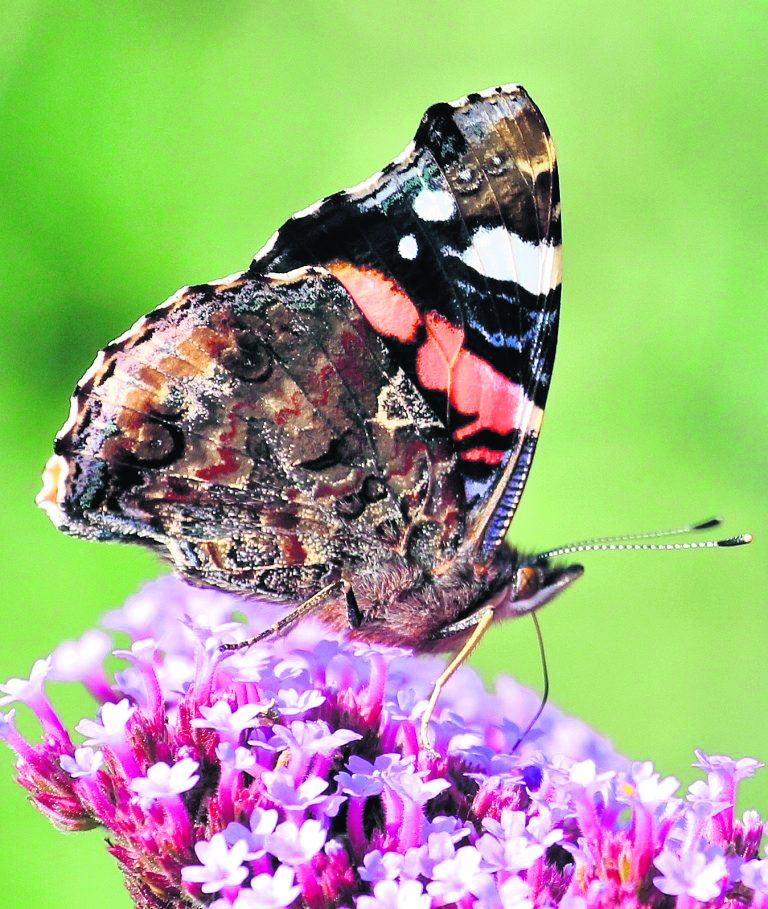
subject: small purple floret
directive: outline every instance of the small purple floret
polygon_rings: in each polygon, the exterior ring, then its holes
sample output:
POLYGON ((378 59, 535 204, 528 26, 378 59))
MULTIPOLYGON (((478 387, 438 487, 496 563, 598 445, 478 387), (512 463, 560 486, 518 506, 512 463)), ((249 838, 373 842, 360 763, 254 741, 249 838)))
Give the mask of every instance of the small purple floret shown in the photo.
POLYGON ((142 799, 148 802, 157 799, 166 798, 181 794, 190 790, 196 785, 200 778, 198 773, 199 763, 191 758, 183 758, 174 764, 170 765, 161 761, 149 767, 144 777, 136 777, 131 781, 130 786, 142 799))
POLYGON ((248 869, 243 865, 247 852, 247 844, 241 839, 229 846, 223 834, 219 833, 213 836, 210 841, 200 841, 195 846, 195 852, 201 864, 184 866, 181 870, 182 880, 201 884, 202 893, 216 893, 227 887, 237 887, 248 875, 248 869))
POLYGON ((102 751, 96 751, 90 747, 84 746, 75 749, 74 756, 64 754, 60 758, 60 766, 75 779, 94 775, 102 765, 104 761, 104 756, 102 751))
POLYGON ((76 731, 87 737, 85 743, 87 745, 103 745, 120 744, 125 741, 126 727, 134 713, 136 708, 130 704, 129 699, 125 698, 116 703, 108 702, 102 705, 99 712, 99 721, 94 721, 87 718, 80 721, 76 726, 76 731))
POLYGON ((666 849, 654 859, 654 863, 662 874, 654 879, 654 884, 664 893, 677 896, 686 895, 703 902, 714 899, 721 895, 726 881, 727 869, 725 859, 719 847, 711 847, 707 849, 698 849, 686 851, 681 857, 666 849))

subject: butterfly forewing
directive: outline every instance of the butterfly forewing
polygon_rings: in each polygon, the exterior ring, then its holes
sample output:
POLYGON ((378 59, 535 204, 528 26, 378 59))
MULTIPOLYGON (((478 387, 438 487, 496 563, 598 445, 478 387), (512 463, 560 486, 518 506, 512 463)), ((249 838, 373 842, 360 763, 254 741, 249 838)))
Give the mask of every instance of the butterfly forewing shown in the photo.
POLYGON ((557 171, 553 145, 541 114, 523 89, 512 85, 432 107, 424 116, 413 143, 380 173, 356 187, 323 200, 288 221, 253 262, 252 271, 282 271, 310 262, 325 265, 343 284, 444 425, 458 453, 467 509, 468 532, 486 558, 502 539, 521 494, 534 451, 550 380, 556 344, 560 287, 560 219, 557 171))

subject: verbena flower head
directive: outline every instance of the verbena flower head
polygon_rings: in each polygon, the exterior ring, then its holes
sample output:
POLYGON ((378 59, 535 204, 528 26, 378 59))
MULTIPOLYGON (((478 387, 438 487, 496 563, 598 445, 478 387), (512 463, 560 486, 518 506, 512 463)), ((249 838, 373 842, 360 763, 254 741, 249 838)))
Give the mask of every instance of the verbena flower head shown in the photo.
POLYGON ((103 632, 90 632, 35 664, 28 679, 13 679, 1 687, 0 704, 23 703, 38 715, 43 741, 32 745, 15 730, 12 709, 0 719, 0 734, 17 753, 18 778, 40 810, 65 831, 103 827, 135 904, 142 909, 212 906, 216 909, 268 909, 346 907, 358 909, 499 909, 698 906, 768 907, 768 859, 758 857, 764 824, 754 811, 735 817, 736 784, 762 766, 757 761, 697 753, 697 766, 707 775, 682 795, 677 779, 659 776, 650 762, 630 764, 585 725, 549 707, 518 750, 511 750, 537 706, 537 696, 505 677, 498 680, 495 694, 487 694, 475 672, 464 667, 446 688, 431 726, 435 751, 421 751, 416 730, 441 663, 399 650, 344 641, 307 621, 285 638, 223 656, 218 644, 261 630, 274 617, 266 607, 164 578, 147 586, 104 620, 106 626, 129 635, 129 646, 117 651, 126 665, 111 679, 102 668, 107 649, 103 632), (100 703, 96 714, 67 731, 45 692, 48 677, 83 684, 100 703))

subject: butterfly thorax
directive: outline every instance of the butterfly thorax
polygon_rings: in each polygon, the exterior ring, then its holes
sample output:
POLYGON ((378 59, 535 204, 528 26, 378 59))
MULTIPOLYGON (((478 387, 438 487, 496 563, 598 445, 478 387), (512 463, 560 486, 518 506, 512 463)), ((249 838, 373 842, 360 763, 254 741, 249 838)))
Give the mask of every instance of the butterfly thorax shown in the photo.
POLYGON ((359 627, 350 629, 348 613, 343 597, 328 603, 319 615, 326 624, 340 630, 346 629, 355 638, 428 652, 454 649, 472 630, 485 610, 493 610, 495 620, 520 615, 537 610, 583 572, 581 566, 554 567, 546 561, 538 562, 503 543, 488 563, 480 563, 469 547, 444 565, 432 570, 417 567, 401 557, 391 557, 356 572, 347 579, 354 593, 360 616, 359 627))

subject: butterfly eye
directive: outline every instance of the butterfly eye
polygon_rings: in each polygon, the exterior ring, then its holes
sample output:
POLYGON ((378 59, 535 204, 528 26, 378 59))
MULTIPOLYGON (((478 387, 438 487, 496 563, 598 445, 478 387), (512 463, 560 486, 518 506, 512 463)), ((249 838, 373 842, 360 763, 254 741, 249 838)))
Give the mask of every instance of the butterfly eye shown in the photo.
POLYGON ((516 599, 527 599, 537 592, 539 588, 539 581, 538 574, 535 568, 531 566, 524 566, 517 570, 515 578, 516 599))
POLYGON ((412 563, 426 569, 430 566, 435 543, 440 534, 440 527, 435 521, 423 521, 412 528, 407 541, 406 548, 408 560, 412 563))

